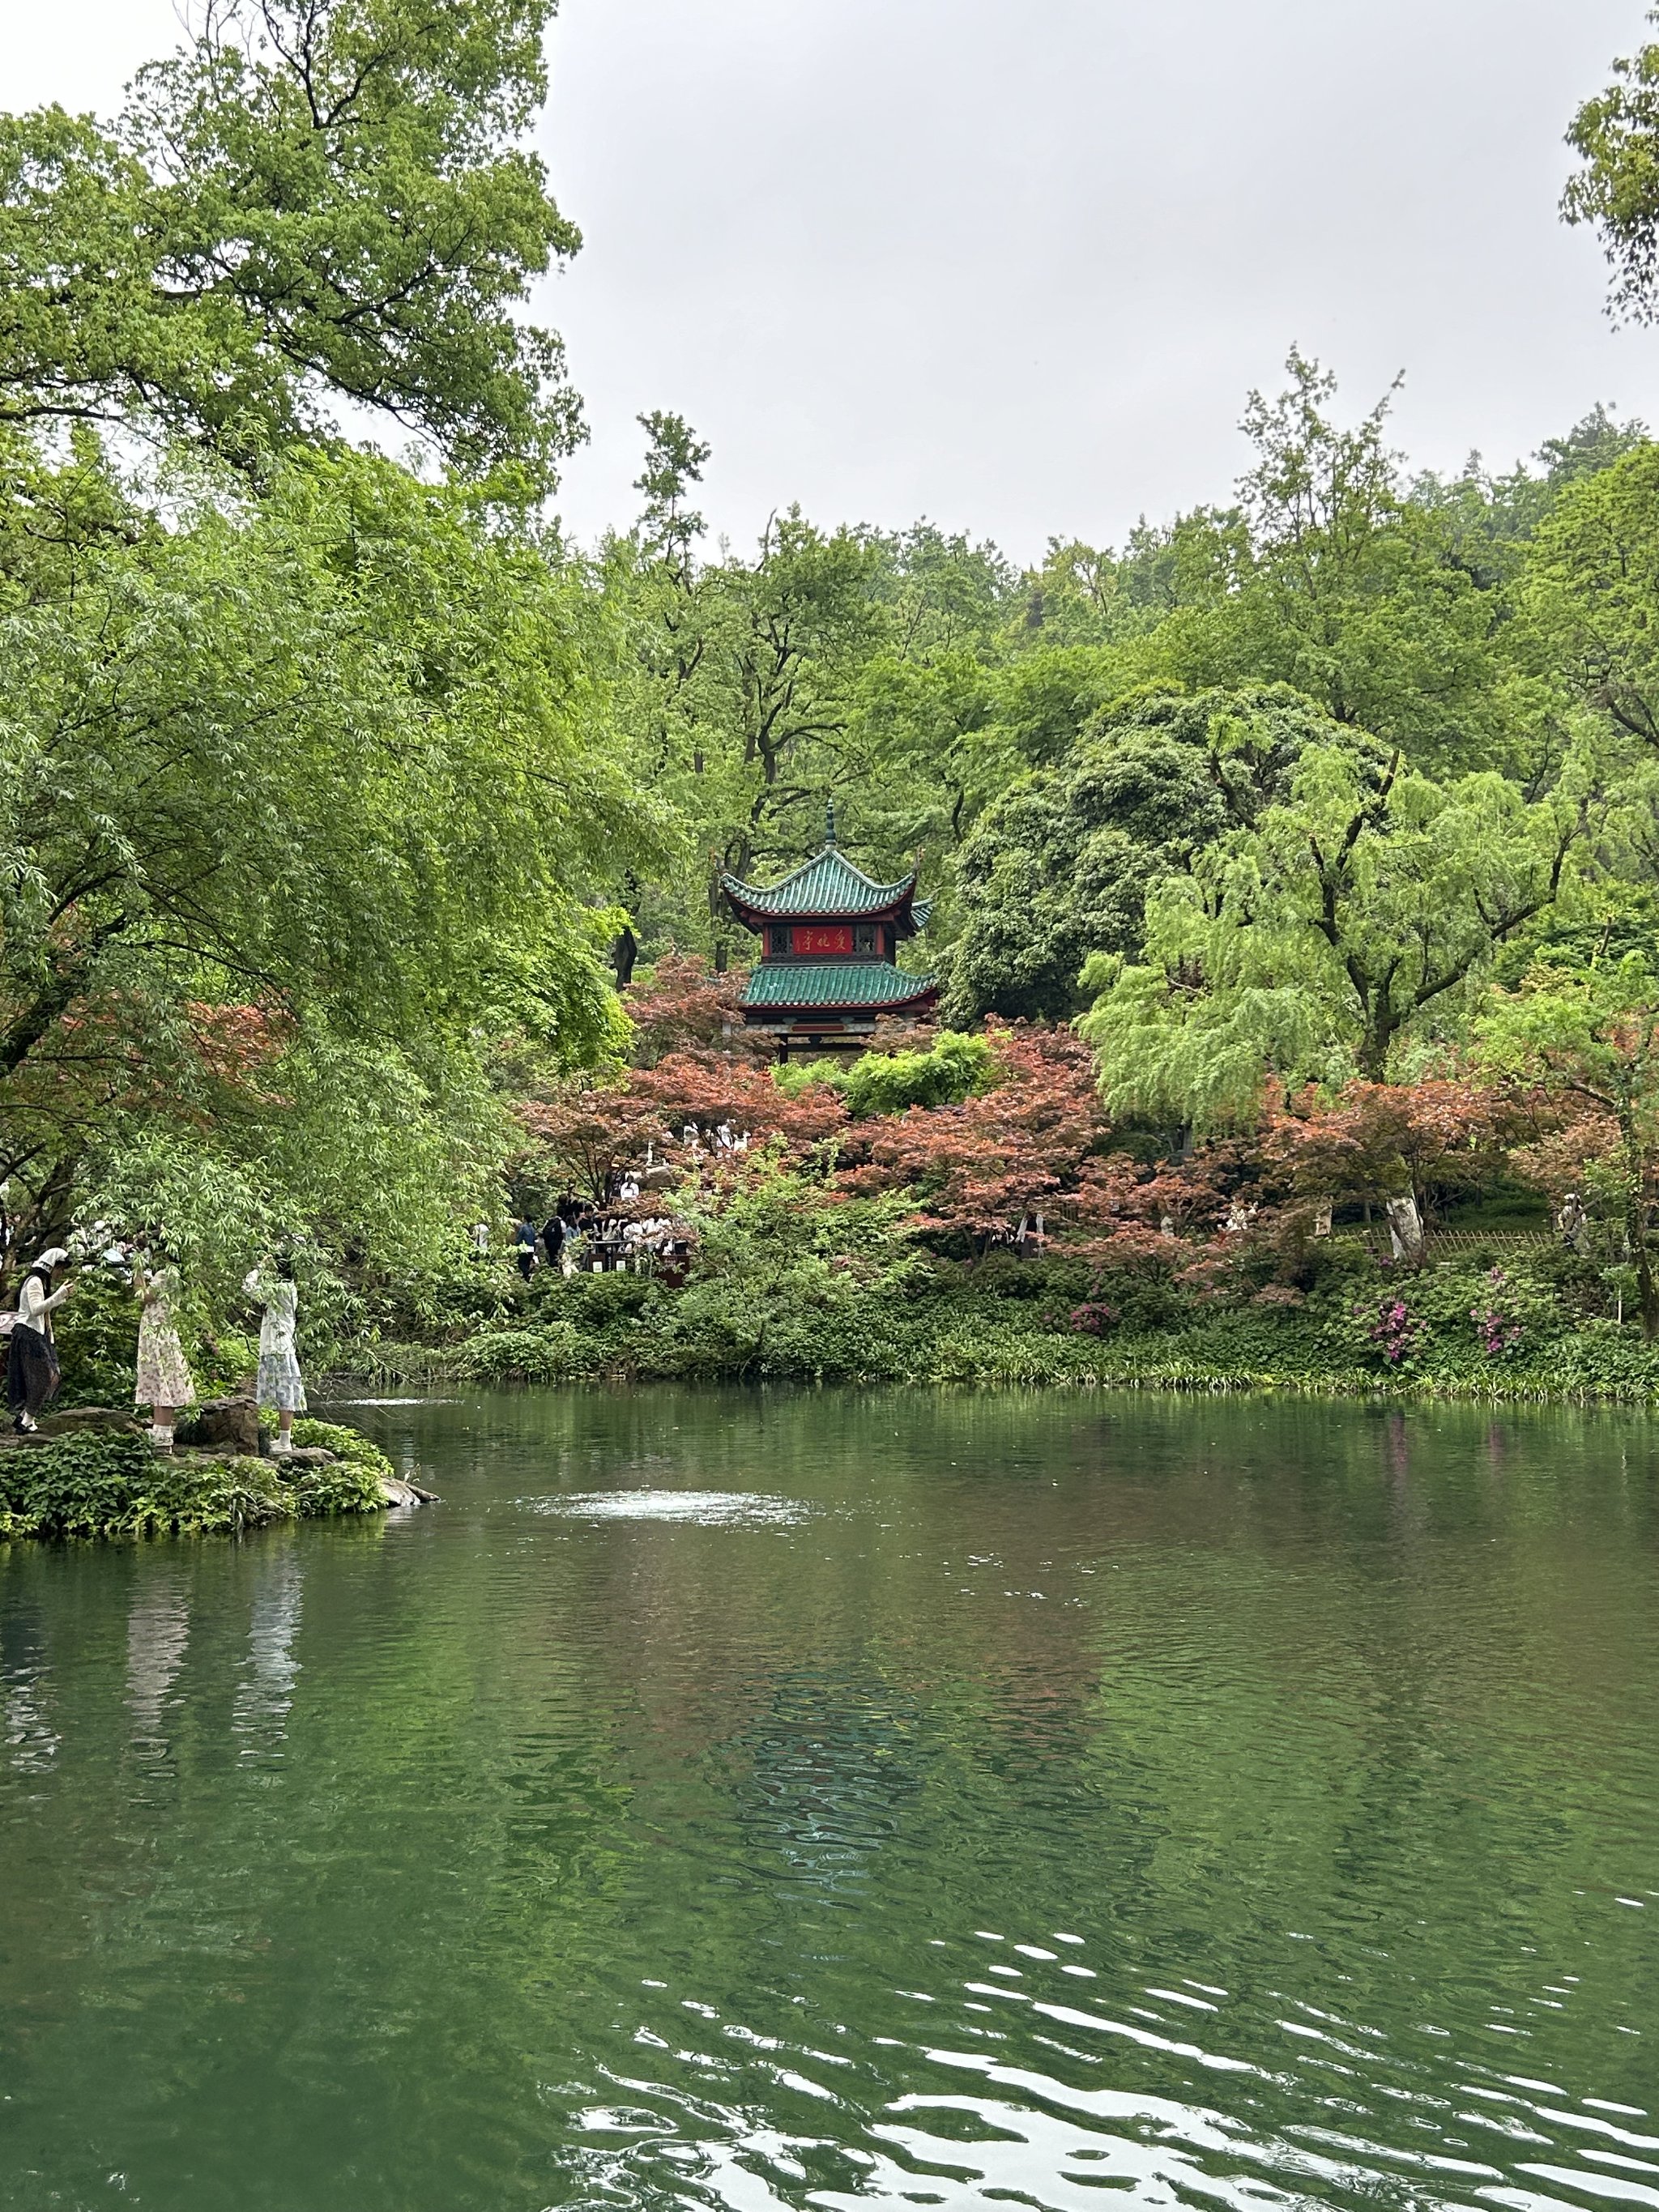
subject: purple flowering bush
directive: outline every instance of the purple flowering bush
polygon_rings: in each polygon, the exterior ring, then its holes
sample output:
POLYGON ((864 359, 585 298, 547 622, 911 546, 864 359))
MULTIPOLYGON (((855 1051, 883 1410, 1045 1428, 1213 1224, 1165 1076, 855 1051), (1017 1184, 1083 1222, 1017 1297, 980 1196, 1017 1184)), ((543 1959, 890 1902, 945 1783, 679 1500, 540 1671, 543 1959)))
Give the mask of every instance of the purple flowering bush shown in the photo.
POLYGON ((1495 1266, 1486 1274, 1474 1304, 1468 1310, 1482 1355, 1488 1361, 1533 1357, 1561 1330, 1564 1316, 1547 1285, 1495 1266))
POLYGON ((1424 1322, 1412 1312, 1403 1297, 1389 1294, 1376 1304, 1356 1306, 1353 1317, 1361 1323, 1369 1346, 1389 1369, 1398 1369, 1408 1364, 1424 1334, 1424 1322))
POLYGON ((1120 1318, 1120 1311, 1116 1306, 1106 1303, 1089 1302, 1073 1309, 1069 1317, 1071 1329, 1076 1333, 1100 1337, 1107 1334, 1116 1326, 1120 1318))

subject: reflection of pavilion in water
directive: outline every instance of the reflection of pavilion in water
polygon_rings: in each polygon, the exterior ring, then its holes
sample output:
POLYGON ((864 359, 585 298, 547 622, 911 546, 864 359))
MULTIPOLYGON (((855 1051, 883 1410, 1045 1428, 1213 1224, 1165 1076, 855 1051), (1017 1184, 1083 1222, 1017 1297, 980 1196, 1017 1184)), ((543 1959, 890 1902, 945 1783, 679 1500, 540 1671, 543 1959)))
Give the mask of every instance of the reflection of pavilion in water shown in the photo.
POLYGON ((831 1895, 857 1888, 868 1874, 871 1855, 896 1838, 902 1810, 921 1795, 924 1714, 906 1692, 868 1673, 843 1668, 774 1677, 767 1705, 755 1711, 729 1748, 745 1759, 746 1772, 733 1791, 739 1826, 745 1836, 770 1832, 791 1873, 831 1895))

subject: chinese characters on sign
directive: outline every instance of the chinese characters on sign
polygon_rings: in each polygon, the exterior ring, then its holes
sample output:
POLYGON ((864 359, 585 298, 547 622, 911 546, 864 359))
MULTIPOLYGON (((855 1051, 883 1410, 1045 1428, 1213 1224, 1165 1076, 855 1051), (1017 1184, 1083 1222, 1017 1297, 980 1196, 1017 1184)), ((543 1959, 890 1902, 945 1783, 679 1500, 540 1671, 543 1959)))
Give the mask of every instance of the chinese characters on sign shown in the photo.
POLYGON ((849 925, 798 927, 793 930, 793 949, 796 956, 850 955, 854 951, 853 930, 849 925))

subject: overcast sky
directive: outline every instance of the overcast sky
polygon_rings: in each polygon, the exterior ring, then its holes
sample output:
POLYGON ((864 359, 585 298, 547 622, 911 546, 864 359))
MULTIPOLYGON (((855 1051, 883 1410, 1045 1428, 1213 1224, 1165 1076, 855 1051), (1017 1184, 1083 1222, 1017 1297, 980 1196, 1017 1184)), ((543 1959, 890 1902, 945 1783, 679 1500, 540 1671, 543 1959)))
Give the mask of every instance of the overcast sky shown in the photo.
MULTIPOLYGON (((568 469, 562 508, 579 533, 630 517, 642 410, 678 409, 715 447, 702 506, 717 528, 747 540, 774 507, 797 500, 816 518, 901 525, 923 514, 1035 558, 1051 533, 1116 543, 1136 519, 1224 496, 1245 456, 1236 425, 1249 387, 1274 385, 1292 339, 1335 368, 1354 413, 1405 369, 1396 431, 1416 463, 1454 468, 1472 447, 1505 465, 1602 400, 1659 423, 1659 334, 1609 327, 1595 241, 1558 223, 1567 119, 1642 35, 1643 0, 566 0, 552 42, 556 92, 542 136, 562 206, 586 233, 586 250, 537 306, 565 335, 593 438, 568 469)), ((0 0, 0 100, 110 108, 131 67, 176 37, 173 0, 0 0)))

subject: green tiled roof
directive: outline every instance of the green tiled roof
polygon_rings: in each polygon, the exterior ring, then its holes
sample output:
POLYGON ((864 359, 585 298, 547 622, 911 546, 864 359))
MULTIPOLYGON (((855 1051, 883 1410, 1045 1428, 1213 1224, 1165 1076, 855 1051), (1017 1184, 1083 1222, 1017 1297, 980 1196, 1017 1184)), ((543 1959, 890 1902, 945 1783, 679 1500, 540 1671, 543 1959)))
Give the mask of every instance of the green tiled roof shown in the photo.
POLYGON ((775 1008, 781 1011, 840 1007, 878 1007, 909 1002, 937 988, 937 978, 905 974, 890 963, 867 961, 764 962, 754 968, 741 1004, 745 1007, 775 1008))
POLYGON ((722 877, 722 887, 730 897, 755 914, 787 918, 854 917, 876 913, 901 903, 915 888, 915 872, 890 884, 878 884, 851 864, 833 844, 787 875, 779 884, 763 889, 747 884, 730 874, 722 877))

